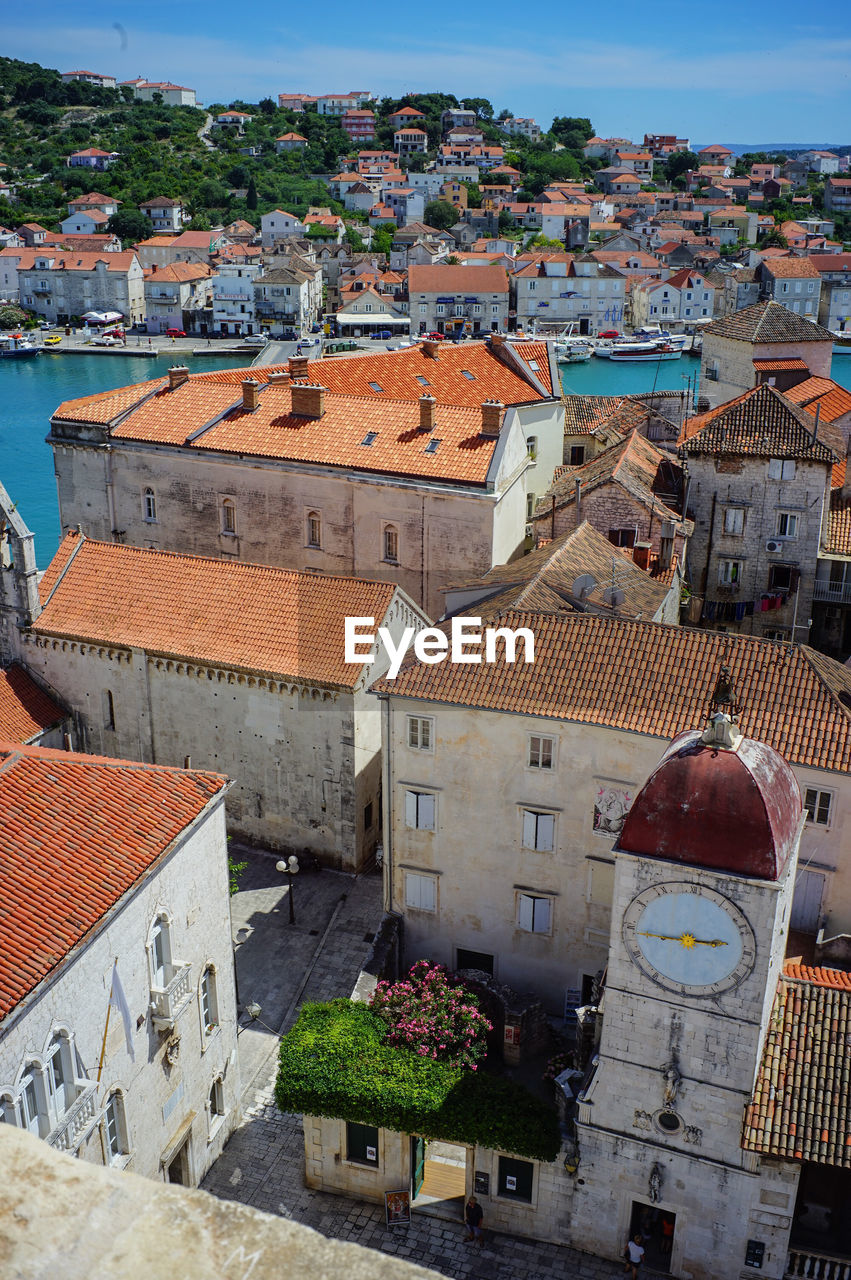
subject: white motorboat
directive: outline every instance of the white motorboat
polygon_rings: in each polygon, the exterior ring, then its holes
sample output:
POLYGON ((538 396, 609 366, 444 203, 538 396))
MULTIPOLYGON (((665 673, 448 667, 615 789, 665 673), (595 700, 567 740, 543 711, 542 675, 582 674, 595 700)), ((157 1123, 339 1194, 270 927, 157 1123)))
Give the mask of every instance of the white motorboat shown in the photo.
POLYGON ((610 353, 611 361, 648 361, 671 360, 680 358, 682 354, 682 349, 672 346, 664 340, 620 343, 614 345, 610 353))
POLYGON ((41 348, 33 343, 31 339, 20 333, 13 333, 9 334, 0 334, 0 358, 29 359, 37 357, 41 353, 41 348))
POLYGON ((834 355, 841 354, 846 354, 851 355, 851 328, 844 330, 837 330, 831 331, 834 341, 832 352, 834 355))
POLYGON ((583 362, 589 360, 593 350, 591 345, 585 339, 574 339, 558 340, 554 342, 554 349, 558 363, 568 363, 583 362))

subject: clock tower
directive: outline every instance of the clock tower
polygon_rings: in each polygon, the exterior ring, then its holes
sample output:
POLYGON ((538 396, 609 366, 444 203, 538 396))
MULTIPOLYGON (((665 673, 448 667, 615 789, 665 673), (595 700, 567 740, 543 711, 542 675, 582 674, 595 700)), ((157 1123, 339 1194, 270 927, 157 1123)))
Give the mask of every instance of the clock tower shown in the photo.
POLYGON ((799 788, 787 763, 770 746, 742 736, 728 710, 715 710, 705 731, 684 732, 672 742, 630 809, 617 846, 610 948, 602 1007, 602 1034, 592 1075, 579 1098, 577 1128, 579 1160, 571 1218, 572 1244, 619 1257, 628 1238, 643 1232, 648 1266, 694 1280, 783 1275, 795 1189, 789 1167, 764 1165, 740 1147, 744 1109, 751 1099, 784 955, 803 815, 799 788))

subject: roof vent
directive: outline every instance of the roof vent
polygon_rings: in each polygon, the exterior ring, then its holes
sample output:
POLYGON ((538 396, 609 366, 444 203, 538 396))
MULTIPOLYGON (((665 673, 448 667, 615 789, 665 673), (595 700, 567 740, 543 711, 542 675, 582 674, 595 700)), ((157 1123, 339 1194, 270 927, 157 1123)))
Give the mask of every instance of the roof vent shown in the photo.
POLYGON ((188 380, 189 376, 189 369, 185 366, 173 366, 168 370, 169 390, 174 390, 188 380))

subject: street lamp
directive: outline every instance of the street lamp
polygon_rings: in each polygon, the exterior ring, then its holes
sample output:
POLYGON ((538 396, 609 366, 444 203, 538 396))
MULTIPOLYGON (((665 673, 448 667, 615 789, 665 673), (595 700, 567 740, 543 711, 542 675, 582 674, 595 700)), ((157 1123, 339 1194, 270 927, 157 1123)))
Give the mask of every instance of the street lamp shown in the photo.
POLYGON ((286 860, 279 860, 276 864, 276 870, 287 875, 288 879, 289 914, 290 924, 295 924, 295 920, 293 896, 293 878, 299 871, 299 864, 296 856, 292 855, 286 860))

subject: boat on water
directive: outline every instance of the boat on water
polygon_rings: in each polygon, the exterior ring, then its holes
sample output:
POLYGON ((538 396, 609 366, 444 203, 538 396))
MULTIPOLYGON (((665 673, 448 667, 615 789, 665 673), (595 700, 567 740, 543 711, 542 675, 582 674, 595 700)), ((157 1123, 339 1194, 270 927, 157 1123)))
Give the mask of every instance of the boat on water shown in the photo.
POLYGON ((669 345, 681 350, 686 350, 691 346, 690 335, 684 334, 673 334, 657 325, 648 325, 636 330, 633 338, 640 341, 663 341, 669 345))
POLYGON ((851 329, 831 331, 834 341, 832 352, 834 355, 841 354, 846 354, 851 355, 851 329))
POLYGON ((678 359, 683 355, 682 348, 674 346, 663 340, 653 341, 618 343, 614 345, 608 353, 609 358, 614 362, 631 361, 653 361, 678 359))
POLYGON ((558 363, 570 363, 583 362, 590 359, 593 349, 590 343, 583 339, 556 340, 553 345, 558 363))
POLYGON ((9 334, 0 334, 0 358, 29 359, 37 357, 41 353, 41 348, 33 343, 30 338, 20 333, 13 333, 9 334))

